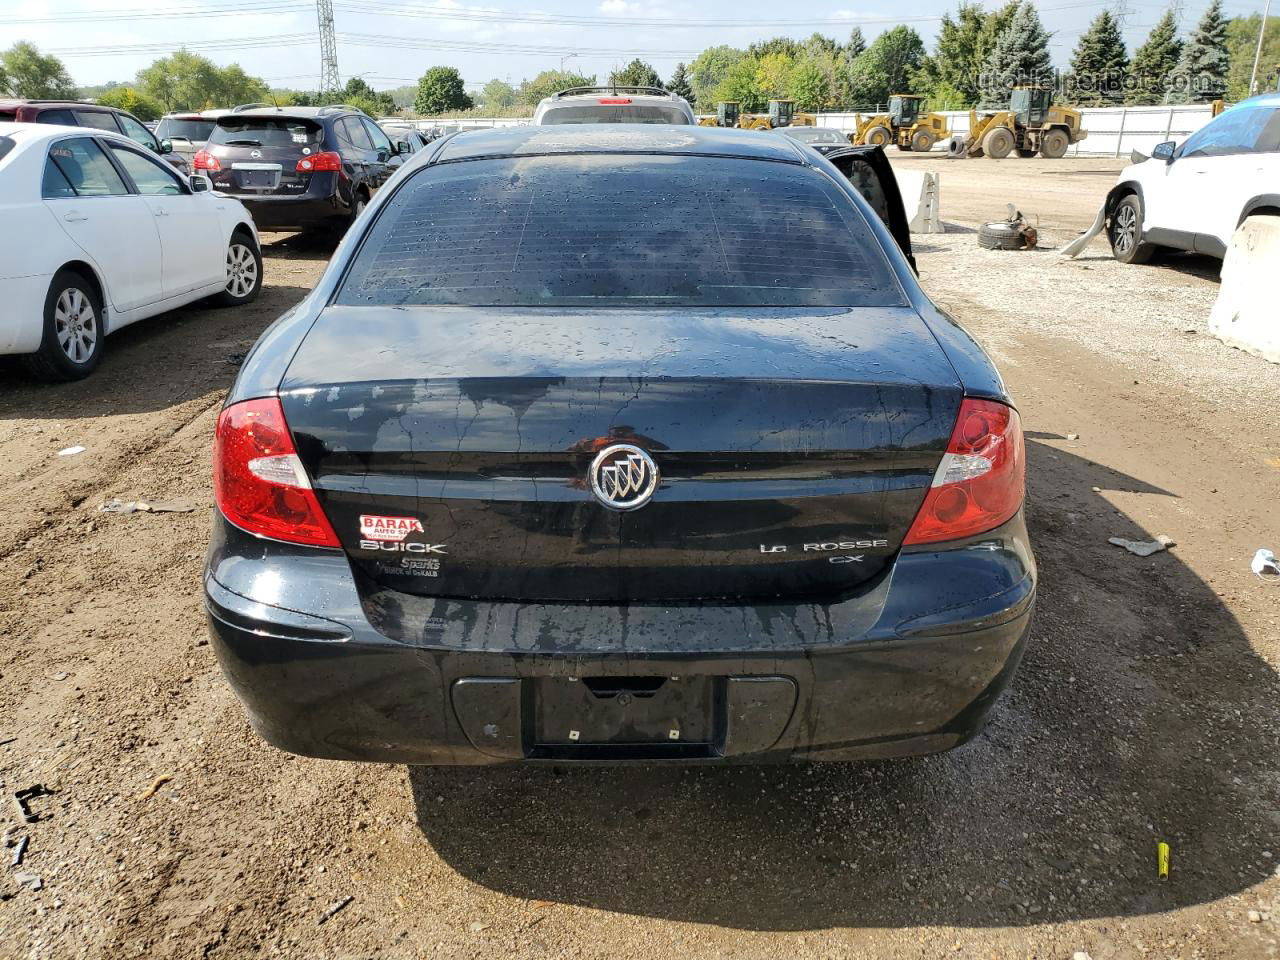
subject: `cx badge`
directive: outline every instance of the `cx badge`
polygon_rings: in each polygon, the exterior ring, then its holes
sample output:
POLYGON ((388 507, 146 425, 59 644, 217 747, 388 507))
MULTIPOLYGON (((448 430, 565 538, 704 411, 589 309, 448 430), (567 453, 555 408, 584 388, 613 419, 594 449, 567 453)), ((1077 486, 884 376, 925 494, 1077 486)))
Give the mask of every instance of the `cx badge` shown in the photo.
POLYGON ((590 466, 589 477, 592 493, 604 506, 617 511, 635 510, 647 504, 658 487, 660 476, 657 466, 647 452, 632 444, 613 444, 601 450, 590 466))

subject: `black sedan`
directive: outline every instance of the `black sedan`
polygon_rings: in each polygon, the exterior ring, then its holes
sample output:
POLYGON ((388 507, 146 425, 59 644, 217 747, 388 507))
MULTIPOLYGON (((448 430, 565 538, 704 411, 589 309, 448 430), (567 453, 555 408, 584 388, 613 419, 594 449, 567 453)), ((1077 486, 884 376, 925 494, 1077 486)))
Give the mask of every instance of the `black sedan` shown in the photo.
POLYGON ((797 126, 781 128, 778 132, 808 146, 822 154, 827 155, 849 146, 850 140, 836 129, 811 126, 797 126))
POLYGON ((370 206, 310 296, 266 331, 244 365, 217 423, 214 468, 216 522, 203 586, 217 653, 256 730, 272 744, 307 756, 408 763, 838 760, 917 754, 953 748, 975 734, 1021 658, 1037 582, 1023 518, 1024 452, 1019 418, 992 363, 968 335, 928 300, 915 280, 897 190, 880 148, 849 148, 825 158, 787 138, 716 127, 521 127, 449 136, 413 158, 370 206))

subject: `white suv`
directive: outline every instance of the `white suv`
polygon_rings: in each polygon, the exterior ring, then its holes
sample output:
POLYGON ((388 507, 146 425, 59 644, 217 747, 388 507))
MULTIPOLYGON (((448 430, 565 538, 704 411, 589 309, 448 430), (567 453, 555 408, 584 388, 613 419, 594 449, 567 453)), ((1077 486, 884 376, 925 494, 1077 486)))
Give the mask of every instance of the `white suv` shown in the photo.
POLYGON ((532 121, 533 125, 581 124, 588 123, 629 123, 695 125, 696 118, 688 102, 683 98, 658 87, 616 86, 570 88, 543 99, 537 107, 532 121))
POLYGON ((1115 258, 1126 263, 1144 263, 1161 247, 1190 251, 1222 258, 1234 232, 1247 216, 1280 215, 1280 92, 1248 99, 1220 114, 1178 146, 1172 140, 1155 146, 1152 157, 1124 168, 1105 205, 1108 234, 1115 258))

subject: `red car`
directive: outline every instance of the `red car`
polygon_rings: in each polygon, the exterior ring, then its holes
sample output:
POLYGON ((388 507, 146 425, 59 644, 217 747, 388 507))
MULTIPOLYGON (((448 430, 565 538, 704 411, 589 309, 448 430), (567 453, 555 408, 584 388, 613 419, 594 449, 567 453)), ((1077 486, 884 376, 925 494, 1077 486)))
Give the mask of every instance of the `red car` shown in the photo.
POLYGON ((160 140, 135 117, 126 111, 105 105, 76 101, 20 99, 0 99, 0 121, 38 123, 85 127, 122 134, 156 152, 185 176, 191 172, 186 159, 173 152, 172 144, 166 140, 160 140))

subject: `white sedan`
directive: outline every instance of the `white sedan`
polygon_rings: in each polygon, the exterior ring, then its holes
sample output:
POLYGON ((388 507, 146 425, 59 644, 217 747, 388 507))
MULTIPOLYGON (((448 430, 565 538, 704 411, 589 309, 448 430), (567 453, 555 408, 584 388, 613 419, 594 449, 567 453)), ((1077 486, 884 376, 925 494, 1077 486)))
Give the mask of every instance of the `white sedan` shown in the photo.
POLYGON ((0 123, 0 336, 0 354, 23 354, 36 375, 58 381, 88 376, 101 359, 104 337, 128 324, 210 296, 226 306, 254 300, 261 288, 262 264, 258 235, 250 214, 237 200, 214 193, 204 176, 183 177, 144 148, 120 135, 77 127, 0 123))

